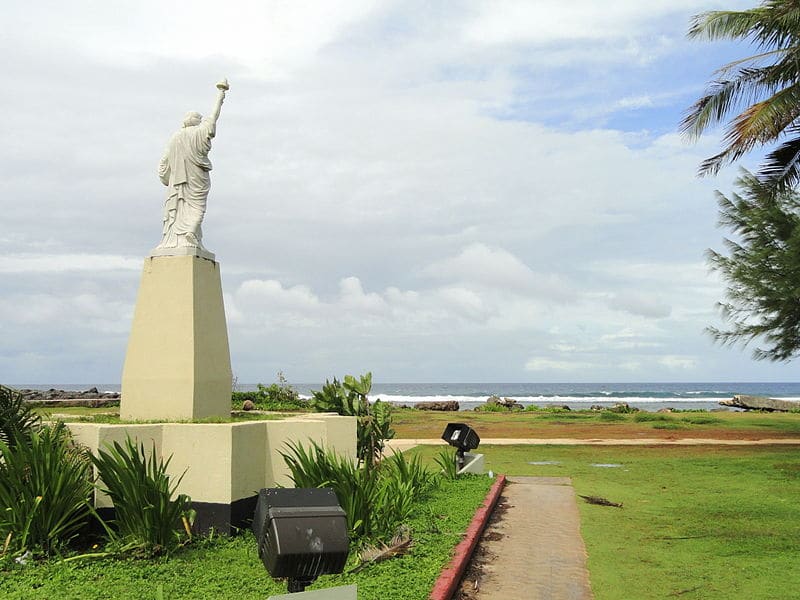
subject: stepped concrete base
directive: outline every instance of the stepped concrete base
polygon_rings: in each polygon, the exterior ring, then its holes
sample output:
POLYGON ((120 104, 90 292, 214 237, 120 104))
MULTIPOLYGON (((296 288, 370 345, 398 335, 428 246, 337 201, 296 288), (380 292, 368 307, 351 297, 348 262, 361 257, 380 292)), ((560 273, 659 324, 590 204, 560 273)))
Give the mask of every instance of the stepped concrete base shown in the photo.
POLYGON ((222 293, 219 263, 197 256, 152 256, 145 260, 123 371, 120 414, 123 419, 143 421, 162 420, 187 420, 228 416, 230 411, 232 378, 228 340, 222 293))
POLYGON ((465 452, 464 454, 465 462, 464 466, 458 472, 458 474, 476 474, 481 475, 485 473, 485 459, 483 454, 476 454, 465 452))
MULTIPOLYGON (((293 487, 290 474, 280 453, 288 451, 288 441, 309 447, 312 441, 356 460, 356 418, 328 414, 309 414, 280 420, 214 424, 168 423, 111 425, 105 424, 68 423, 75 440, 96 454, 98 449, 116 441, 122 443, 128 437, 143 445, 149 454, 153 450, 165 460, 171 456, 168 471, 172 479, 184 475, 177 492, 191 496, 197 515, 194 527, 198 531, 206 531, 212 527, 217 531, 229 533, 235 528, 245 526, 252 517, 259 489, 280 486, 293 487)), ((95 504, 103 513, 109 511, 112 505, 108 496, 96 491, 95 504)))

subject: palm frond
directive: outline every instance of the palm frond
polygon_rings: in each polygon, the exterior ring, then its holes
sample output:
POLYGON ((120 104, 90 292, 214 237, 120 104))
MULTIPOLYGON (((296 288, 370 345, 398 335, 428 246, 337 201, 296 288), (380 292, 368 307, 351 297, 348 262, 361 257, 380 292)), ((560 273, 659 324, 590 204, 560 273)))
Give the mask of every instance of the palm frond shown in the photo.
POLYGON ((766 178, 782 188, 793 188, 800 184, 800 137, 794 137, 784 143, 767 155, 760 169, 760 173, 766 178))
POLYGON ((406 555, 410 552, 413 541, 410 533, 407 528, 402 528, 388 544, 369 545, 365 547, 359 555, 360 563, 348 573, 354 574, 359 572, 371 564, 406 555))

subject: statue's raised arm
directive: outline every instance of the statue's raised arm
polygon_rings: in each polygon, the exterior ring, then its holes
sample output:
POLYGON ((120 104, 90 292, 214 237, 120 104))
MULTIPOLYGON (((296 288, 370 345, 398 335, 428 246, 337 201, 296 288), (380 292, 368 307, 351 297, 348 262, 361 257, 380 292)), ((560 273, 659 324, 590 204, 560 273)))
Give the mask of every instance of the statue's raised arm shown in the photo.
POLYGON ((218 90, 218 94, 213 108, 209 117, 215 125, 220 115, 222 105, 224 101, 226 92, 229 90, 229 85, 227 79, 224 79, 216 84, 218 90))
POLYGON ((210 258, 214 256, 202 246, 202 223, 206 209, 206 202, 210 187, 210 173, 212 166, 208 157, 211 147, 211 141, 216 135, 216 125, 229 83, 224 79, 216 84, 218 91, 215 103, 209 116, 204 119, 201 114, 193 111, 186 114, 182 128, 172 136, 159 165, 159 177, 168 190, 163 215, 162 240, 151 255, 184 254, 191 252, 210 258))

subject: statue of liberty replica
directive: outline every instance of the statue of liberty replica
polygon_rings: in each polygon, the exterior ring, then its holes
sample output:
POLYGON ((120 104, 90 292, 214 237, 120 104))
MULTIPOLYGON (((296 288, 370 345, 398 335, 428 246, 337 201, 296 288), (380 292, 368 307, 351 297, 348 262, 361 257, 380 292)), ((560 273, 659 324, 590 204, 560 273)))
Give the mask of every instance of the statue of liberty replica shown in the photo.
MULTIPOLYGON (((186 114, 182 128, 171 137, 159 165, 158 174, 161 181, 168 189, 163 211, 161 240, 153 255, 167 255, 176 249, 197 249, 202 257, 209 254, 202 244, 202 223, 206 210, 207 200, 211 185, 210 180, 211 162, 208 155, 211 149, 211 140, 215 137, 217 124, 226 92, 230 88, 226 79, 217 84, 218 94, 210 115, 204 118, 199 112, 191 111, 186 114)), ((190 253, 185 250, 174 253, 190 253)))

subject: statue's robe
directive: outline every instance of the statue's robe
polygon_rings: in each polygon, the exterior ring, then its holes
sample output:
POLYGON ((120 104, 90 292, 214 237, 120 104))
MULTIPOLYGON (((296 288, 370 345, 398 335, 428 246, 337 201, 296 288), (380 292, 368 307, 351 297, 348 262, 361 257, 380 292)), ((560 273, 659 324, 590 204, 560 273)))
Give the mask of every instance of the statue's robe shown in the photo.
POLYGON ((168 193, 164 208, 162 238, 159 248, 171 248, 183 246, 192 246, 202 248, 202 222, 206 209, 206 204, 210 186, 210 171, 213 167, 208 157, 211 147, 211 140, 215 134, 215 124, 209 119, 203 119, 199 125, 184 127, 172 136, 159 165, 159 178, 168 188, 168 193))

